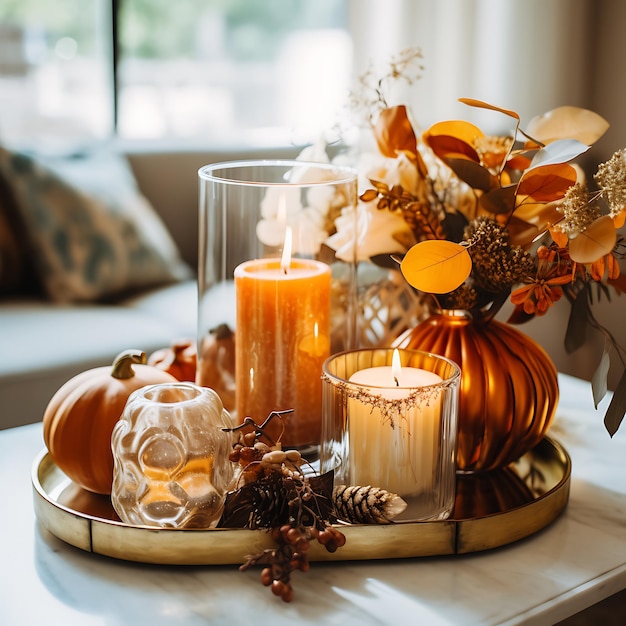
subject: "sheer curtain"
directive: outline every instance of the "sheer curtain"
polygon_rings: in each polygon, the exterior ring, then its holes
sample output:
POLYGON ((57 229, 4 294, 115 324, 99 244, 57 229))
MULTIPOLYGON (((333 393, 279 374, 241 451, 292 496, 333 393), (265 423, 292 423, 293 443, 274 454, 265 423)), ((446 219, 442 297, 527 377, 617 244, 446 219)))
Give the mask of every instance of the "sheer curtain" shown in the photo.
MULTIPOLYGON (((626 146, 626 33, 626 3, 621 0, 351 0, 351 15, 355 49, 355 71, 357 75, 371 62, 381 62, 406 47, 420 47, 423 53, 424 77, 411 87, 399 91, 396 100, 408 103, 417 123, 424 127, 438 120, 458 118, 472 120, 489 133, 511 128, 508 119, 494 112, 475 110, 457 102, 458 97, 471 97, 517 111, 524 122, 557 106, 574 105, 591 109, 604 116, 611 125, 609 131, 590 151, 587 164, 594 172, 596 164, 609 158, 614 151, 626 146)), ((524 325, 523 330, 540 341, 554 359, 560 371, 590 379, 599 362, 602 346, 600 336, 595 346, 587 346, 568 356, 562 348, 569 308, 564 301, 557 303, 555 313, 524 325)), ((599 320, 626 346, 626 330, 623 323, 623 305, 605 302, 594 309, 599 320)), ((613 370, 608 381, 615 388, 619 373, 613 370)))
POLYGON ((590 108, 605 116, 612 125, 611 133, 599 147, 607 158, 614 150, 626 144, 626 120, 623 112, 626 86, 623 80, 626 43, 623 29, 626 22, 626 3, 621 0, 350 0, 355 52, 355 74, 360 75, 370 62, 382 62, 404 48, 417 46, 423 51, 423 78, 415 85, 398 93, 404 102, 408 101, 419 124, 426 126, 437 120, 464 117, 495 131, 507 121, 494 113, 472 110, 456 101, 460 97, 472 97, 517 111, 524 121, 557 106, 568 104, 590 108))

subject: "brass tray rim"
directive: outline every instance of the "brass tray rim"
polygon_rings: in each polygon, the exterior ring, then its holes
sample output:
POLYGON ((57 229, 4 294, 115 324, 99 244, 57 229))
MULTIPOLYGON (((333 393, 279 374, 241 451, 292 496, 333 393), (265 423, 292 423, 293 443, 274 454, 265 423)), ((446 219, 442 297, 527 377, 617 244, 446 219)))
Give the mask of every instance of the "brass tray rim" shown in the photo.
MULTIPOLYGON (((571 458, 563 446, 547 435, 533 450, 543 446, 550 452, 562 469, 562 476, 554 486, 531 501, 515 507, 481 516, 435 521, 399 521, 393 525, 341 524, 341 528, 348 540, 345 547, 331 554, 313 544, 310 556, 311 560, 331 560, 335 561, 466 554, 500 547, 534 534, 554 521, 567 506, 571 476, 571 458), (525 509, 540 509, 537 520, 521 528, 515 522, 521 517, 526 520, 525 509), (504 527, 509 526, 508 530, 494 535, 492 530, 501 517, 505 521, 504 527), (409 543, 400 548, 392 545, 401 539, 403 543, 409 543), (372 541, 378 542, 377 548, 372 547, 372 541), (354 549, 349 546, 356 541, 354 549)), ((43 527, 63 541, 86 551, 125 560, 157 564, 212 564, 241 563, 245 555, 271 545, 270 534, 263 530, 233 529, 227 528, 192 529, 159 528, 129 524, 73 509, 56 500, 47 492, 42 483, 42 472, 46 466, 62 473, 49 456, 48 450, 44 447, 33 460, 31 475, 36 516, 43 527), (192 555, 188 555, 186 543, 197 545, 199 537, 216 537, 219 532, 222 539, 232 539, 234 544, 231 551, 227 545, 213 555, 215 546, 192 555), (70 521, 86 525, 88 537, 74 537, 75 529, 66 532, 63 527, 70 521), (131 550, 129 540, 134 543, 141 534, 151 549, 147 555, 131 550), (171 538, 173 544, 182 549, 181 554, 170 554, 172 546, 164 539, 155 539, 163 536, 171 538)))

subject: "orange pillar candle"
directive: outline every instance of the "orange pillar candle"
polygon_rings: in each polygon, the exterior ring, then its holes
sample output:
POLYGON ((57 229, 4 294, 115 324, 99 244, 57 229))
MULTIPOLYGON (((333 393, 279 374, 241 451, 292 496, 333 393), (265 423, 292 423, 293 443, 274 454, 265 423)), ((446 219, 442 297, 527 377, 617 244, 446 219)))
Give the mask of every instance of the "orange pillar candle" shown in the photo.
POLYGON ((259 424, 273 411, 293 409, 293 413, 286 418, 282 442, 284 446, 301 447, 320 442, 321 427, 322 365, 330 351, 330 293, 331 275, 329 265, 310 259, 293 259, 286 265, 279 259, 259 259, 242 263, 234 271, 236 294, 236 375, 237 417, 240 424, 247 415, 259 424))

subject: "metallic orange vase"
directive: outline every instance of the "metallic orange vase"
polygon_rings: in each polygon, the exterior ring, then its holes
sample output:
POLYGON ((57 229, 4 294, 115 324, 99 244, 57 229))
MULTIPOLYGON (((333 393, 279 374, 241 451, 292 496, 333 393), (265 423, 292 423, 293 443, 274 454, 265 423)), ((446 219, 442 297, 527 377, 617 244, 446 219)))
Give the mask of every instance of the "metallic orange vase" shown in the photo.
POLYGON ((483 471, 505 466, 533 448, 544 436, 554 417, 559 396, 557 372, 552 360, 538 343, 511 326, 494 320, 484 322, 463 311, 444 311, 432 315, 417 326, 406 331, 394 343, 394 347, 423 350, 448 357, 459 365, 462 371, 458 423, 457 466, 460 471, 483 471))

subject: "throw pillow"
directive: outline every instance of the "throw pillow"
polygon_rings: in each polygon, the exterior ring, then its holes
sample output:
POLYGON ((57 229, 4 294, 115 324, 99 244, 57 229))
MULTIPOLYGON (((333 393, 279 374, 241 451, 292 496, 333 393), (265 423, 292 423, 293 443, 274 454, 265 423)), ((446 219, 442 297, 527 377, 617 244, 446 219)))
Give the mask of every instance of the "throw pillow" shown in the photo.
POLYGON ((33 264, 44 290, 52 300, 60 302, 103 301, 121 294, 186 279, 193 273, 181 259, 175 244, 160 218, 138 189, 129 166, 124 158, 109 152, 45 159, 0 148, 0 172, 11 185, 14 197, 29 238, 33 264))
POLYGON ((27 247, 27 238, 17 210, 11 188, 7 181, 0 174, 0 297, 20 295, 28 293, 37 293, 37 286, 33 274, 27 247))

